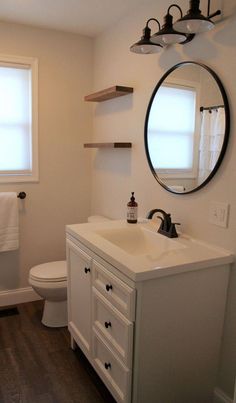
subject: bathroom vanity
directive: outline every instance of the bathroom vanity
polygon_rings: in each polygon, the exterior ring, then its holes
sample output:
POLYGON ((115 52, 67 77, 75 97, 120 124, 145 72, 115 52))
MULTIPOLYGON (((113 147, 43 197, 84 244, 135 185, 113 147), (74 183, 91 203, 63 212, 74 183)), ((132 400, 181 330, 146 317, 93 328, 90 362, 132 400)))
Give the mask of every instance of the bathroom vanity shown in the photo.
POLYGON ((216 378, 223 325, 230 265, 233 261, 233 255, 229 252, 183 235, 174 240, 156 233, 157 223, 143 221, 137 224, 128 224, 124 221, 110 221, 102 223, 67 225, 67 245, 69 328, 71 335, 71 345, 73 349, 78 345, 118 403, 209 403, 213 401, 213 392, 216 385, 216 378))

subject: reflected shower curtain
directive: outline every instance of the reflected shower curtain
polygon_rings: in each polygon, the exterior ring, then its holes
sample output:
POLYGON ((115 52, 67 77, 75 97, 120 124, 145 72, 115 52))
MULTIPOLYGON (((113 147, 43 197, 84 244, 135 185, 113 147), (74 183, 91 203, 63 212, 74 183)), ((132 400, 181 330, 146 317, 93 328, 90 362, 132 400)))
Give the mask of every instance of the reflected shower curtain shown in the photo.
POLYGON ((214 168, 216 164, 219 157, 223 142, 225 130, 225 113, 224 108, 218 108, 220 109, 204 110, 201 113, 202 117, 201 124, 201 130, 199 148, 199 161, 198 180, 198 184, 201 184, 209 175, 214 168))

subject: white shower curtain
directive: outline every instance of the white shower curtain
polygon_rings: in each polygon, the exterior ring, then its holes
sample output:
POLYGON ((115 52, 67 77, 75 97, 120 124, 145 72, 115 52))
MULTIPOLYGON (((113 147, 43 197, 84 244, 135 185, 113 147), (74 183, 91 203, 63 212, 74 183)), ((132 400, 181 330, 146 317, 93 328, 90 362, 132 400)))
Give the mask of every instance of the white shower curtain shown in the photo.
POLYGON ((215 166, 219 157, 223 142, 225 130, 225 113, 224 108, 217 108, 219 109, 205 110, 201 112, 202 117, 201 126, 201 130, 199 148, 199 163, 198 180, 198 184, 202 183, 208 176, 211 172, 215 166))

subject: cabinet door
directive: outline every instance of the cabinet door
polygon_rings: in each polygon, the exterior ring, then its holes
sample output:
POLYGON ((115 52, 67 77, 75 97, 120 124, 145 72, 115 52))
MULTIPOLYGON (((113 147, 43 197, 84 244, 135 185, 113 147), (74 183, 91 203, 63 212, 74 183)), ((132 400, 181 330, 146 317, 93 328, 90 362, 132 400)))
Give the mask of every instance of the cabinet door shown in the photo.
POLYGON ((68 273, 68 294, 69 310, 68 314, 69 318, 69 322, 68 326, 72 336, 88 358, 90 356, 91 336, 91 261, 92 261, 91 257, 71 242, 67 240, 67 251, 68 273))

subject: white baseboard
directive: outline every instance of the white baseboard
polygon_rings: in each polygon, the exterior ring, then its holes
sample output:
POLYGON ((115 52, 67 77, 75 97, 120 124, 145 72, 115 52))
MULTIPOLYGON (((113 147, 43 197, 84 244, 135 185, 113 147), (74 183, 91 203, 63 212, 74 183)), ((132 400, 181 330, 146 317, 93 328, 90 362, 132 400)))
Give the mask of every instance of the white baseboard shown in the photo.
POLYGON ((225 394, 221 389, 217 388, 215 388, 214 395, 214 403, 234 403, 234 401, 225 394))
POLYGON ((22 288, 3 291, 0 291, 0 307, 8 306, 23 303, 41 299, 32 288, 33 287, 25 287, 27 288, 22 288))

